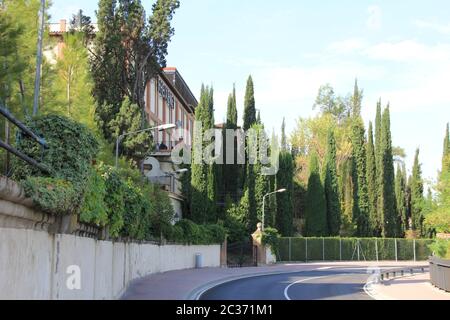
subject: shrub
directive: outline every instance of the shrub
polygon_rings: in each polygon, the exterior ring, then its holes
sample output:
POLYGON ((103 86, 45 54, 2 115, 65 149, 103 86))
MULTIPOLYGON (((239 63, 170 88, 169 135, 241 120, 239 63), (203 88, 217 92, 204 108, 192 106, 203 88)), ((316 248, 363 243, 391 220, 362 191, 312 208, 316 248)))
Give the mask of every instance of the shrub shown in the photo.
POLYGON ((450 259, 450 241, 448 240, 440 239, 436 239, 433 243, 429 245, 429 247, 435 255, 443 259, 450 259))
POLYGON ((186 219, 182 219, 172 228, 171 236, 171 240, 175 242, 186 244, 195 245, 201 245, 218 244, 223 242, 225 238, 226 232, 225 228, 221 224, 213 225, 198 225, 191 221, 186 219))
POLYGON ((91 169, 91 174, 89 178, 83 201, 80 212, 80 221, 82 222, 94 224, 102 227, 107 225, 109 221, 108 216, 108 209, 105 202, 106 192, 106 187, 104 178, 94 169, 91 169))
POLYGON ((47 177, 29 177, 21 183, 26 195, 31 198, 36 206, 41 210, 50 214, 55 214, 53 215, 73 213, 77 211, 77 204, 73 200, 78 197, 77 193, 71 182, 66 180, 47 177))
POLYGON ((273 228, 265 228, 262 235, 262 244, 265 245, 270 246, 270 247, 272 251, 278 259, 280 258, 279 249, 279 243, 280 235, 277 229, 273 228))

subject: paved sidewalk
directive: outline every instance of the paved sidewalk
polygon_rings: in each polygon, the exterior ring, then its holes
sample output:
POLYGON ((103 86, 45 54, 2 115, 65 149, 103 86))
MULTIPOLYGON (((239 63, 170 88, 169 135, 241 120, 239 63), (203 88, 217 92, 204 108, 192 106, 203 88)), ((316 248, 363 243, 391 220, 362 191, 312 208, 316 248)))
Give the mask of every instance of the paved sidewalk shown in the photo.
POLYGON ((293 264, 278 264, 264 267, 252 268, 208 268, 173 271, 151 275, 134 281, 129 287, 121 298, 127 300, 187 300, 195 298, 195 294, 203 288, 209 287, 227 280, 236 279, 241 277, 259 275, 274 273, 287 273, 303 271, 319 270, 322 268, 364 268, 377 266, 390 267, 416 265, 422 265, 425 263, 403 262, 365 262, 360 262, 305 263, 293 264))
POLYGON ((450 294, 431 285, 429 273, 421 273, 415 275, 392 279, 372 286, 371 291, 373 293, 373 297, 380 300, 450 300, 450 294))

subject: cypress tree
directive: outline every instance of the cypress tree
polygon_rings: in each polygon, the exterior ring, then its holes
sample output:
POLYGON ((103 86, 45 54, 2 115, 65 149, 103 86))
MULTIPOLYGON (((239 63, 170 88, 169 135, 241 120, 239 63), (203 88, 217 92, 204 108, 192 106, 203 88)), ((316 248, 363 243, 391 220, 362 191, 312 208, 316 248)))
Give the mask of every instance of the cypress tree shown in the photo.
POLYGON ((382 234, 379 232, 380 228, 380 224, 377 218, 377 198, 376 169, 375 150, 373 138, 373 127, 372 122, 369 122, 368 135, 367 150, 367 184, 369 204, 369 221, 370 231, 373 236, 379 236, 382 234))
POLYGON ((330 237, 331 236, 338 236, 339 234, 341 222, 341 214, 339 196, 339 190, 336 163, 336 143, 333 131, 331 129, 328 133, 327 144, 327 151, 325 161, 324 188, 326 201, 327 215, 327 224, 330 237))
POLYGON ((359 89, 357 79, 355 79, 354 90, 354 91, 353 95, 351 99, 352 105, 352 116, 355 117, 360 117, 361 115, 362 103, 363 95, 363 91, 359 89))
MULTIPOLYGON (((226 147, 230 142, 226 140, 226 135, 224 130, 223 140, 224 160, 224 164, 222 167, 223 176, 224 192, 223 197, 230 196, 233 200, 237 201, 238 199, 237 192, 238 194, 239 176, 239 167, 237 164, 237 141, 233 137, 233 151, 234 155, 233 160, 233 164, 226 164, 227 158, 226 147)), ((233 92, 229 95, 228 99, 227 110, 227 116, 225 129, 236 130, 237 128, 237 122, 238 118, 236 100, 236 93, 234 85, 233 87, 233 92)))
POLYGON ((328 236, 327 223, 326 202, 324 188, 321 181, 319 163, 316 152, 313 151, 310 157, 308 186, 305 207, 305 226, 306 236, 328 236))
POLYGON ((383 237, 396 237, 398 232, 397 221, 397 213, 395 193, 395 179, 392 150, 392 144, 390 126, 390 119, 389 104, 382 115, 381 137, 379 157, 379 161, 377 168, 378 199, 377 208, 379 217, 383 224, 383 237))
POLYGON ((450 138, 449 129, 449 125, 447 122, 446 131, 443 147, 442 167, 441 175, 441 179, 443 179, 443 177, 450 169, 449 165, 448 158, 450 155, 450 138))
POLYGON ((400 164, 397 164, 397 170, 395 180, 395 190, 397 206, 398 214, 397 220, 398 228, 398 233, 401 237, 407 231, 408 227, 408 223, 406 203, 406 183, 404 173, 405 175, 405 170, 401 168, 400 164))
POLYGON ((210 89, 202 85, 199 105, 197 107, 195 113, 195 120, 201 122, 203 126, 201 131, 194 127, 192 158, 193 160, 191 167, 191 213, 193 221, 197 223, 207 223, 210 219, 210 212, 213 205, 210 203, 212 194, 211 193, 211 182, 208 176, 210 166, 204 163, 203 158, 203 148, 197 150, 196 146, 204 146, 203 135, 208 128, 204 125, 210 123, 210 116, 209 112, 210 104, 210 89))
POLYGON ((283 120, 281 130, 281 149, 282 151, 286 151, 288 150, 287 139, 285 129, 285 119, 283 116, 283 120))
POLYGON ((250 75, 247 81, 244 103, 244 110, 243 129, 246 131, 251 128, 252 125, 256 123, 257 119, 256 118, 256 111, 254 93, 254 86, 253 81, 251 76, 250 75))
POLYGON ((293 226, 293 186, 294 168, 292 155, 288 150, 282 150, 279 155, 279 169, 276 176, 276 190, 285 189, 287 190, 285 192, 276 194, 277 207, 277 211, 275 219, 276 221, 276 227, 282 236, 292 236, 293 226))
POLYGON ((422 232, 422 227, 423 217, 422 208, 424 197, 423 195, 424 189, 422 177, 421 165, 419 162, 419 149, 417 149, 415 154, 414 163, 412 171, 411 188, 411 212, 412 226, 413 230, 422 232))
POLYGON ((362 237, 366 237, 370 235, 369 218, 369 203, 368 190, 366 178, 366 159, 365 136, 364 126, 360 117, 353 118, 352 131, 352 147, 353 145, 352 154, 353 166, 352 170, 353 192, 353 222, 357 225, 356 235, 362 237))
POLYGON ((375 126, 375 144, 376 164, 378 165, 381 155, 381 138, 382 124, 381 103, 381 98, 377 103, 376 113, 375 126))

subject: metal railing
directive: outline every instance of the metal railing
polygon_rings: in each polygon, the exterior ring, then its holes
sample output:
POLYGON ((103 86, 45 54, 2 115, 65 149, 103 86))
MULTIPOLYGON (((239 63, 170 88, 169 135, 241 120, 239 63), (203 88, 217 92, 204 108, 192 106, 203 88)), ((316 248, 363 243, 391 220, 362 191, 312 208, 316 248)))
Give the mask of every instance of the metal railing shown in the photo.
POLYGON ((425 269, 429 268, 427 267, 429 266, 410 266, 412 267, 396 268, 390 269, 382 271, 379 276, 381 281, 392 279, 394 278, 407 276, 411 275, 411 276, 415 274, 416 273, 425 273, 425 269))
MULTIPOLYGON (((6 118, 6 120, 10 122, 16 126, 21 132, 35 141, 43 148, 48 148, 46 141, 40 137, 32 131, 21 122, 12 115, 6 107, 0 102, 0 114, 6 118)), ((49 169, 43 164, 38 162, 34 159, 28 156, 15 148, 6 142, 0 139, 0 147, 11 153, 29 164, 38 168, 42 171, 48 173, 49 169)))
POLYGON ((445 291, 450 292, 450 260, 440 259, 434 256, 429 258, 430 270, 430 275, 431 283, 436 287, 445 291))

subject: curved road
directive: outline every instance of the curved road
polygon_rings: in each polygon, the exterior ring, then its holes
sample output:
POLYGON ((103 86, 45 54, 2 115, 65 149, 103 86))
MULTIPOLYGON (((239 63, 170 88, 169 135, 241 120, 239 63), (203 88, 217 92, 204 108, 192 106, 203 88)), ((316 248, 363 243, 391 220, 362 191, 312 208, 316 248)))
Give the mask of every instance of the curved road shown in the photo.
POLYGON ((372 298, 364 292, 364 287, 369 277, 365 269, 331 269, 329 270, 317 270, 286 274, 268 275, 236 280, 217 286, 208 290, 201 295, 200 300, 305 300, 328 299, 337 300, 341 299, 350 300, 367 300, 372 298))

